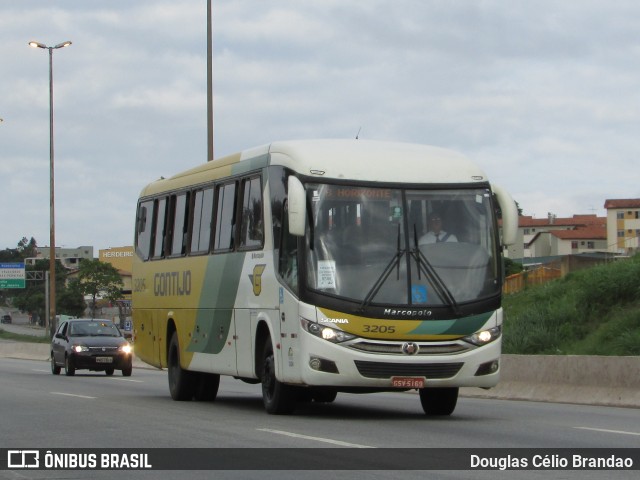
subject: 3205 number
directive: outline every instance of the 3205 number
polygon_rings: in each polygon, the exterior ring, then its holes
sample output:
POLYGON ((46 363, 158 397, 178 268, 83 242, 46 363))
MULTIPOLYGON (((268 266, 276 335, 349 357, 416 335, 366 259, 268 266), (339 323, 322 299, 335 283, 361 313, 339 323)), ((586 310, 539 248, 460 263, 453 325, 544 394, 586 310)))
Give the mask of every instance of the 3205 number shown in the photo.
POLYGON ((380 325, 364 325, 364 330, 363 328, 364 333, 395 333, 396 329, 396 327, 394 326, 380 325))

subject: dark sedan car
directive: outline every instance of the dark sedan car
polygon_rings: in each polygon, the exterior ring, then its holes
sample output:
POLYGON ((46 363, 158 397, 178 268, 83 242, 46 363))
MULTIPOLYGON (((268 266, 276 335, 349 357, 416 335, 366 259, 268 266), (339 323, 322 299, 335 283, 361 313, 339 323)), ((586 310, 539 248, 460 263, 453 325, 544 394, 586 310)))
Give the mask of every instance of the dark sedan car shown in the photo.
POLYGON ((108 375, 112 375, 115 370, 121 370, 123 376, 130 376, 132 372, 132 347, 114 323, 109 320, 95 319, 72 319, 61 322, 52 340, 51 347, 51 370, 54 375, 58 375, 64 366, 66 376, 73 376, 76 370, 85 369, 93 371, 103 371, 108 375))

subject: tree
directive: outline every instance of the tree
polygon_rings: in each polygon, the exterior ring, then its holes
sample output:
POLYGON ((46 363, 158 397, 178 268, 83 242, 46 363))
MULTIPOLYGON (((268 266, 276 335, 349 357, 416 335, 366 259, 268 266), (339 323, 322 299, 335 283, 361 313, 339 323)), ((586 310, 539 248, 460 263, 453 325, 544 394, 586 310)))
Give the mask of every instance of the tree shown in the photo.
POLYGON ((17 249, 20 253, 23 259, 28 258, 37 257, 37 242, 33 237, 29 240, 24 236, 18 243, 17 249))
POLYGON ((95 317, 96 301, 97 297, 101 296, 113 302, 123 297, 121 290, 124 284, 117 270, 113 265, 96 260, 83 260, 80 264, 78 273, 77 288, 83 295, 91 296, 91 300, 92 317, 95 317))
POLYGON ((70 281, 65 289, 57 295, 56 302, 60 311, 67 315, 78 317, 82 317, 86 308, 86 304, 84 300, 84 297, 79 287, 79 281, 76 279, 70 281))

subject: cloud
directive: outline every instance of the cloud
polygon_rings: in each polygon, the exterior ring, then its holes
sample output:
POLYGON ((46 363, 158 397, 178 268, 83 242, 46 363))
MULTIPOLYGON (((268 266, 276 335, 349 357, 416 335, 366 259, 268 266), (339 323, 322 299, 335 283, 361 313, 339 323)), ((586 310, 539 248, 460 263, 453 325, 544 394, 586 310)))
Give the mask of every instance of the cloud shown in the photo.
MULTIPOLYGON (((215 146, 217 157, 279 139, 333 137, 393 140, 432 144, 458 150, 478 162, 491 178, 509 190, 527 213, 569 215, 601 210, 605 198, 640 197, 635 174, 638 151, 640 42, 640 6, 636 1, 572 0, 507 1, 501 0, 443 2, 434 0, 325 0, 311 3, 291 0, 213 1, 215 146)), ((10 248, 23 236, 34 236, 42 246, 48 242, 48 187, 49 145, 47 52, 26 46, 30 39, 52 44, 69 39, 74 45, 54 53, 57 238, 65 245, 91 244, 97 249, 131 243, 134 206, 140 189, 148 182, 206 161, 206 1, 114 0, 48 2, 25 0, 0 6, 0 52, 3 62, 0 138, 0 172, 5 180, 4 195, 21 200, 2 212, 1 244, 10 248)))

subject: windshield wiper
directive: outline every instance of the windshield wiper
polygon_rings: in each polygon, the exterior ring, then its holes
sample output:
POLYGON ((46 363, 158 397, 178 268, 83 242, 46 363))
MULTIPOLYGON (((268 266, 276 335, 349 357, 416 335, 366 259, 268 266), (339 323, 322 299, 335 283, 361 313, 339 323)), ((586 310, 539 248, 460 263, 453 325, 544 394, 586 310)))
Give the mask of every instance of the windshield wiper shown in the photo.
POLYGON ((389 276, 395 267, 397 269, 397 276, 399 280, 399 268, 401 259, 407 250, 401 249, 400 224, 398 224, 397 250, 392 258, 365 297, 359 307, 359 311, 363 311, 364 307, 369 305, 389 276))
POLYGON ((461 316, 462 314, 454 297, 450 290, 437 272, 419 248, 416 227, 414 223, 414 248, 411 252, 415 259, 418 266, 418 277, 420 280, 420 272, 423 272, 428 279, 432 282, 435 289, 438 294, 451 308, 457 316, 461 316))

